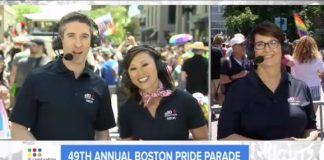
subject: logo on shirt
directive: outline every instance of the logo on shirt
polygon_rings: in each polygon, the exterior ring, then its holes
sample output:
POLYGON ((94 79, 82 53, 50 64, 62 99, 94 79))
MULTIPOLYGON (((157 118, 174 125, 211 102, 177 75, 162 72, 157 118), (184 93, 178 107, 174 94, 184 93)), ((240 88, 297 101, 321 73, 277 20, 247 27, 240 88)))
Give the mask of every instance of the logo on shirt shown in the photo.
POLYGON ((170 109, 172 110, 168 110, 164 113, 164 117, 167 119, 165 120, 175 120, 177 118, 177 114, 176 109, 170 109))
POLYGON ((85 101, 92 104, 94 100, 94 96, 89 93, 86 93, 84 96, 85 101))
POLYGON ((299 97, 289 97, 288 99, 288 103, 291 105, 300 105, 300 101, 301 102, 299 97))

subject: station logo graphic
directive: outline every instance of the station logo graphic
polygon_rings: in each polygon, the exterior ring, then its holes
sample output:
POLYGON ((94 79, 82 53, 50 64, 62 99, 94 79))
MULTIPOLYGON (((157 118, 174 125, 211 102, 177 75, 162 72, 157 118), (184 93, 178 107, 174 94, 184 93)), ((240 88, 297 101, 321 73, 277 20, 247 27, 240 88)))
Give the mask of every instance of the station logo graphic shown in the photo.
POLYGON ((45 155, 44 157, 44 152, 43 148, 33 147, 28 147, 27 150, 27 160, 56 160, 56 158, 47 158, 49 157, 45 155))
POLYGON ((28 160, 32 160, 34 158, 41 158, 42 156, 42 148, 28 148, 27 154, 28 160))

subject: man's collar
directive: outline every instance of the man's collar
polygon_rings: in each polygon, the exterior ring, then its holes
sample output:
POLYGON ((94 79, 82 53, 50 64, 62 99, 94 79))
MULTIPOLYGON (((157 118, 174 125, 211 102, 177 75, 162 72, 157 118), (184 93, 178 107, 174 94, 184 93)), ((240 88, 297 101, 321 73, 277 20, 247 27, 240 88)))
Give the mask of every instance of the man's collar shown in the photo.
MULTIPOLYGON (((69 70, 65 65, 63 62, 63 58, 61 57, 60 57, 56 60, 57 62, 58 68, 58 72, 65 73, 71 73, 71 71, 74 75, 73 71, 69 70)), ((82 71, 81 75, 85 74, 89 76, 91 76, 92 72, 90 65, 86 62, 83 72, 82 71)))

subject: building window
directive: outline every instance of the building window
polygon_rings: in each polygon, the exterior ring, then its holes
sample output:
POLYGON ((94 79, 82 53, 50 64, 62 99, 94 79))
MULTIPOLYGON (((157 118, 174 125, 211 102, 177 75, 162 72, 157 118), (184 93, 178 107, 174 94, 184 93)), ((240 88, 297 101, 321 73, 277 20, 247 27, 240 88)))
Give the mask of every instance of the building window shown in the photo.
POLYGON ((175 18, 176 14, 176 6, 174 5, 170 5, 169 8, 168 23, 171 24, 175 24, 176 16, 175 18))

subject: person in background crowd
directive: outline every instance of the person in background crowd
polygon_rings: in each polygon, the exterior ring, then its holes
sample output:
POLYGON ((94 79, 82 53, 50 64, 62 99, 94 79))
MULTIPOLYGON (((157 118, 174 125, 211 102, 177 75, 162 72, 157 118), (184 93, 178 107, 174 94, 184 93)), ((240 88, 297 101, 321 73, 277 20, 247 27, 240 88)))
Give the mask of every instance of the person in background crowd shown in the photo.
POLYGON ((95 56, 92 52, 92 50, 89 50, 89 54, 88 52, 87 57, 86 63, 88 63, 91 70, 100 77, 102 76, 101 73, 101 66, 95 57, 95 56))
POLYGON ((1 104, 7 112, 8 113, 10 113, 10 100, 9 89, 9 85, 8 81, 5 77, 4 75, 5 69, 4 55, 0 55, 0 102, 1 104))
POLYGON ((241 39, 245 40, 245 36, 241 33, 236 33, 232 39, 231 40, 229 36, 227 39, 227 41, 225 41, 225 48, 226 52, 225 56, 228 57, 232 56, 233 52, 233 47, 230 41, 233 39, 233 40, 236 39, 241 39))
POLYGON ((2 50, 4 54, 4 55, 8 55, 7 54, 9 51, 13 46, 12 40, 8 32, 6 32, 2 35, 4 36, 4 40, 3 41, 0 45, 0 50, 2 50))
POLYGON ((221 92, 220 83, 220 78, 221 62, 221 58, 225 56, 225 49, 224 51, 222 47, 223 41, 223 37, 219 35, 216 35, 213 40, 210 57, 211 65, 211 101, 212 105, 217 103, 218 104, 222 104, 224 98, 221 92))
POLYGON ((202 56, 209 49, 201 42, 196 42, 192 44, 190 48, 194 54, 194 56, 184 61, 182 68, 181 76, 181 80, 186 82, 186 89, 189 93, 193 94, 194 93, 199 92, 205 95, 209 94, 208 93, 208 60, 202 56))
POLYGON ((230 44, 233 50, 231 56, 227 57, 227 56, 221 59, 220 81, 220 83, 225 86, 224 87, 225 91, 221 91, 226 95, 227 91, 233 83, 242 78, 245 77, 252 68, 251 63, 247 59, 245 55, 245 48, 244 44, 245 40, 244 36, 240 36, 240 33, 230 40, 230 44))
POLYGON ((8 118, 10 102, 9 93, 8 83, 4 78, 3 74, 4 74, 5 63, 4 62, 4 57, 1 53, 0 58, 0 140, 3 139, 9 139, 11 138, 9 126, 9 122, 8 118))
POLYGON ((168 46, 169 45, 165 46, 165 51, 161 53, 162 58, 163 58, 167 65, 167 66, 171 72, 173 71, 176 66, 177 62, 175 55, 174 47, 168 46))
POLYGON ((295 78, 303 81, 307 84, 310 89, 311 94, 313 100, 320 100, 322 91, 320 75, 324 73, 324 64, 322 59, 322 55, 320 54, 319 50, 315 41, 312 37, 308 36, 304 36, 299 39, 299 40, 294 50, 293 55, 293 59, 294 65, 291 69, 291 73, 295 78))
POLYGON ((20 59, 27 57, 30 55, 30 49, 31 43, 29 42, 27 42, 23 44, 23 51, 20 52, 15 54, 12 61, 11 66, 12 64, 11 68, 9 80, 10 85, 14 85, 13 84, 15 80, 17 69, 17 64, 20 59))
POLYGON ((18 33, 15 27, 11 25, 8 27, 8 31, 11 37, 13 38, 19 35, 18 34, 18 33))
POLYGON ((119 128, 120 136, 122 139, 133 140, 189 140, 189 130, 191 133, 194 140, 208 140, 208 135, 207 126, 202 111, 199 106, 197 100, 187 93, 176 89, 171 76, 161 59, 161 55, 154 48, 144 45, 140 45, 130 49, 127 54, 124 61, 125 76, 123 81, 129 90, 130 95, 128 100, 124 105, 120 107, 118 114, 119 128))
POLYGON ((118 80, 118 73, 119 65, 117 61, 113 59, 113 54, 111 50, 107 48, 102 48, 101 51, 100 51, 105 61, 102 65, 102 71, 101 69, 102 76, 110 90, 110 94, 115 94, 116 92, 116 87, 118 80))
POLYGON ((115 126, 115 122, 108 89, 103 79, 94 73, 86 62, 90 47, 95 45, 94 40, 97 38, 94 31, 94 22, 85 15, 77 12, 72 12, 62 17, 58 24, 59 37, 55 40, 56 44, 61 45, 64 54, 52 62, 43 67, 38 68, 30 72, 26 78, 24 83, 18 94, 16 103, 10 116, 12 136, 14 140, 105 140, 110 140, 109 129, 115 126), (67 54, 72 54, 72 59, 65 58, 67 54))
POLYGON ((251 47, 254 52, 250 57, 263 57, 263 62, 257 64, 257 69, 252 71, 246 76, 232 85, 226 95, 221 111, 218 124, 218 130, 217 139, 222 140, 312 140, 316 140, 318 136, 318 132, 316 128, 316 117, 314 111, 311 94, 309 89, 305 83, 292 77, 287 71, 281 69, 283 36, 280 29, 275 24, 268 22, 264 22, 257 25, 253 30, 250 37, 251 47))
POLYGON ((176 88, 177 88, 181 90, 184 90, 185 88, 184 84, 182 84, 181 77, 181 69, 184 61, 184 57, 185 51, 184 45, 181 45, 177 47, 175 54, 175 63, 176 61, 175 68, 173 70, 172 74, 172 78, 175 80, 176 86, 175 84, 176 88))
POLYGON ((17 66, 20 59, 27 58, 30 54, 30 48, 31 44, 30 41, 24 41, 22 47, 22 51, 17 53, 13 56, 13 58, 11 62, 11 69, 8 75, 9 75, 10 94, 10 108, 9 110, 11 111, 15 103, 15 98, 17 87, 15 80, 17 72, 17 66))
POLYGON ((23 84, 26 77, 28 73, 37 68, 46 64, 50 61, 46 54, 45 44, 43 40, 41 39, 33 39, 35 40, 31 40, 30 48, 30 52, 29 56, 26 56, 19 59, 15 65, 17 66, 11 69, 16 71, 12 73, 15 73, 11 77, 13 81, 16 86, 15 96, 16 96, 23 84))

